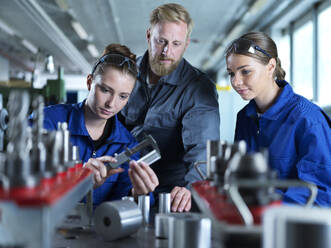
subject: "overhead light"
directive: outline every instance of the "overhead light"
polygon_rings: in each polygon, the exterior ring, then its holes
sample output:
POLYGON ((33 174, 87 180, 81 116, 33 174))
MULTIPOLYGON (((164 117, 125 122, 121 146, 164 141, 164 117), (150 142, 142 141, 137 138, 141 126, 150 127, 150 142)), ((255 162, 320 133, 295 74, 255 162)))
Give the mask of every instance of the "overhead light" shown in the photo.
POLYGON ((72 21, 71 24, 74 29, 80 38, 86 40, 88 39, 88 35, 84 28, 82 27, 80 23, 76 21, 72 21))
POLYGON ((24 39, 22 39, 21 43, 23 43, 21 44, 25 46, 23 47, 25 47, 33 53, 36 54, 38 53, 38 48, 30 42, 28 40, 24 39))
POLYGON ((69 8, 68 4, 66 0, 55 0, 56 4, 64 11, 68 11, 69 9, 69 8))
POLYGON ((94 44, 89 44, 87 47, 88 50, 93 57, 96 58, 99 56, 99 52, 95 46, 94 44))
POLYGON ((0 21, 0 29, 1 29, 10 35, 13 36, 17 33, 16 32, 4 22, 1 20, 0 21))
POLYGON ((44 71, 50 73, 54 73, 55 68, 53 56, 51 55, 47 55, 45 62, 45 66, 44 71))

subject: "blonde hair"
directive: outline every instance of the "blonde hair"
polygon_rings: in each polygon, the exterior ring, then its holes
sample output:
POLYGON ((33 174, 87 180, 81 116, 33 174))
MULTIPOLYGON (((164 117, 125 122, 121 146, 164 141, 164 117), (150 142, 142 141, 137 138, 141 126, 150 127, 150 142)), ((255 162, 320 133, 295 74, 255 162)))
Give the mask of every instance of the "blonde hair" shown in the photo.
POLYGON ((181 5, 174 3, 168 3, 170 4, 165 4, 160 6, 153 10, 150 16, 150 22, 151 26, 153 26, 159 23, 167 21, 170 22, 179 22, 181 21, 187 24, 187 38, 189 38, 192 31, 193 26, 193 22, 187 10, 181 5))

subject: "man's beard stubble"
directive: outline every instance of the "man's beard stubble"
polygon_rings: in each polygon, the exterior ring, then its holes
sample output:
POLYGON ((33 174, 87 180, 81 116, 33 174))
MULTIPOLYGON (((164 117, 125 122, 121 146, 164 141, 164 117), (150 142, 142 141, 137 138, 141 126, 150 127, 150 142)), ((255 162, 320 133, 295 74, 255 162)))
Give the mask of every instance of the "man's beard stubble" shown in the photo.
POLYGON ((174 71, 180 62, 183 56, 183 53, 181 56, 179 60, 174 62, 174 60, 170 58, 160 56, 156 56, 154 57, 151 55, 150 48, 148 52, 149 54, 149 64, 153 73, 161 77, 169 74, 174 71), (163 64, 159 63, 160 58, 161 59, 170 59, 172 60, 172 64, 168 67, 163 64))

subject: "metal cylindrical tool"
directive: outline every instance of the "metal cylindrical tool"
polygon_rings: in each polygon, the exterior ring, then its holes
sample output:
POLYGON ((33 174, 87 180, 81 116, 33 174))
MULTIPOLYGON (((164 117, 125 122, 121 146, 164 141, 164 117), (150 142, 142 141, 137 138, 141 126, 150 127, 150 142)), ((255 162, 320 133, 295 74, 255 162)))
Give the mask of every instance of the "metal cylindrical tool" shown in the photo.
POLYGON ((220 140, 207 140, 207 153, 206 151, 207 157, 207 165, 206 172, 207 178, 211 178, 211 177, 215 172, 215 168, 212 166, 211 161, 211 157, 216 156, 221 156, 222 150, 222 145, 224 142, 220 140))
POLYGON ((157 238, 161 238, 166 239, 169 237, 169 233, 170 223, 171 218, 175 218, 177 217, 179 218, 184 216, 188 213, 160 213, 155 215, 155 235, 157 238))
POLYGON ((289 205, 287 206, 270 207, 264 212, 263 219, 263 242, 262 244, 264 248, 294 248, 309 247, 320 248, 331 247, 331 213, 330 209, 324 208, 307 208, 300 206, 289 205))
POLYGON ((134 197, 130 196, 124 196, 120 199, 123 200, 129 200, 133 202, 134 202, 134 197))
POLYGON ((171 199, 171 194, 169 193, 159 193, 159 200, 158 213, 170 213, 171 199))
POLYGON ((168 247, 171 248, 209 248, 211 243, 211 221, 210 219, 199 214, 186 214, 182 217, 170 218, 169 236, 169 240, 168 247))
POLYGON ((138 206, 141 210, 143 218, 143 225, 146 226, 149 224, 150 205, 150 196, 148 195, 141 195, 139 196, 138 197, 138 206))
POLYGON ((101 235, 106 241, 110 241, 125 237, 130 235, 134 233, 138 230, 142 223, 142 214, 136 203, 129 200, 118 200, 120 201, 105 202, 96 208, 95 213, 95 226, 97 233, 101 235))
POLYGON ((76 162, 80 162, 81 161, 80 159, 79 150, 79 146, 73 145, 72 148, 72 160, 76 162))

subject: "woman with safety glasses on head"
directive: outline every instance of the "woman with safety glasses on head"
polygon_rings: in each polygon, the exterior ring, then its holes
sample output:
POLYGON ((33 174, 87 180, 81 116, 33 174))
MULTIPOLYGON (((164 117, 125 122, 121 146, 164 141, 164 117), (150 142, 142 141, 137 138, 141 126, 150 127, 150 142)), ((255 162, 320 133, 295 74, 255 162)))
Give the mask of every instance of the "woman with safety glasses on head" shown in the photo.
MULTIPOLYGON (((320 108, 303 97, 294 93, 292 87, 284 80, 285 72, 281 67, 281 63, 278 57, 277 48, 273 40, 265 34, 260 32, 252 32, 244 35, 232 42, 226 52, 226 60, 228 73, 233 87, 242 98, 251 101, 238 113, 235 134, 235 140, 245 140, 249 151, 258 151, 262 148, 269 148, 269 165, 278 172, 279 178, 288 179, 298 179, 316 184, 318 188, 318 194, 315 203, 321 206, 331 206, 331 120, 320 108)), ((309 194, 308 190, 301 188, 289 188, 283 195, 283 202, 304 204, 309 194)))
MULTIPOLYGON (((71 144, 79 146, 80 158, 84 163, 84 167, 91 169, 94 173, 94 204, 97 205, 104 201, 109 200, 119 199, 123 196, 130 194, 136 195, 143 194, 153 191, 158 184, 158 180, 152 169, 144 163, 138 164, 132 160, 130 163, 130 171, 128 162, 116 169, 107 170, 105 163, 110 162, 117 162, 113 157, 115 153, 120 153, 126 149, 135 146, 137 143, 133 137, 119 121, 116 115, 127 103, 135 84, 137 74, 136 61, 136 56, 125 46, 117 44, 111 44, 106 47, 104 52, 93 68, 92 73, 87 76, 87 87, 89 92, 87 97, 83 102, 76 104, 62 104, 46 107, 44 113, 44 128, 51 130, 57 129, 57 122, 67 122, 69 131, 71 135, 71 144)), ((137 159, 137 155, 133 155, 131 159, 137 159)))

